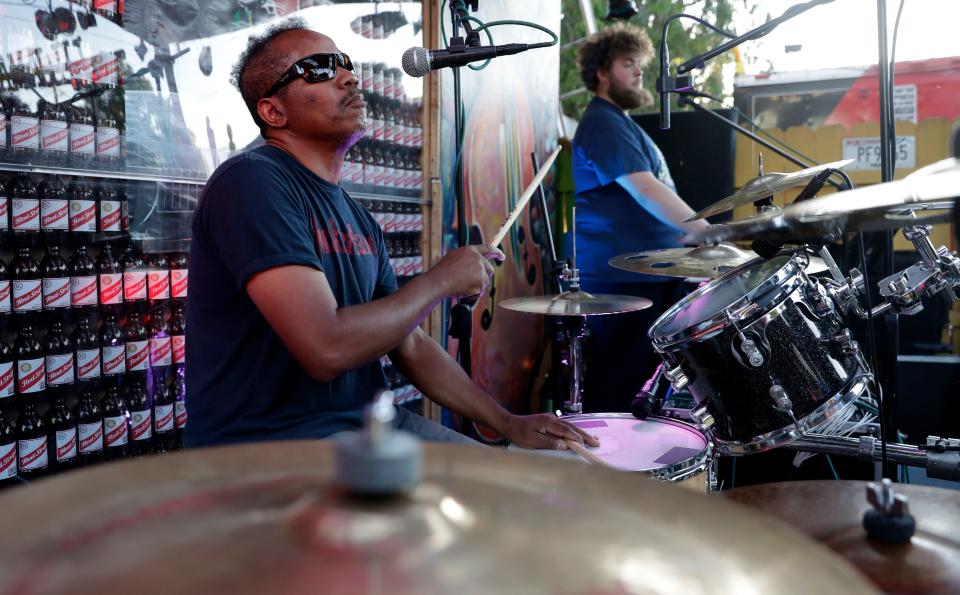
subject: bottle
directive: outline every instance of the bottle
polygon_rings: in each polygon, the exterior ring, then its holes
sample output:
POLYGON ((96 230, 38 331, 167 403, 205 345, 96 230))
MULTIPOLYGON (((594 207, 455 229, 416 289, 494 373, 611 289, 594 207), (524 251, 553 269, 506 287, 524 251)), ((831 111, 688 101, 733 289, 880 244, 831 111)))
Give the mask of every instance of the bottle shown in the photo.
POLYGON ((4 341, 0 339, 0 399, 13 398, 16 394, 15 370, 14 372, 15 358, 14 353, 10 346, 4 341))
POLYGON ((74 178, 67 190, 70 211, 69 220, 69 228, 70 232, 81 234, 97 232, 97 211, 92 186, 81 178, 74 178))
POLYGON ((68 162, 69 148, 69 123, 66 113, 56 105, 44 102, 40 102, 39 110, 42 115, 39 123, 40 147, 44 161, 49 164, 64 165, 68 162))
POLYGON ((45 365, 43 348, 35 336, 32 325, 22 325, 14 343, 14 353, 16 360, 17 392, 20 395, 36 396, 42 393, 46 387, 45 365))
POLYGON ((97 123, 96 130, 96 158, 102 168, 109 169, 115 169, 120 159, 120 132, 115 121, 108 117, 101 117, 97 123))
POLYGON ((171 451, 175 449, 175 408, 173 396, 165 384, 165 378, 163 374, 154 375, 153 395, 153 410, 155 439, 154 439, 156 453, 162 453, 171 451))
POLYGON ((104 460, 110 461, 126 457, 128 453, 129 430, 128 413, 124 400, 121 396, 119 386, 108 386, 101 404, 104 432, 104 460))
POLYGON ((183 449, 183 437, 188 419, 188 414, 186 406, 186 388, 185 377, 183 368, 179 368, 174 375, 171 391, 174 397, 175 427, 175 438, 176 448, 183 449))
POLYGON ((159 309, 154 311, 150 321, 148 332, 150 337, 149 342, 149 362, 151 367, 156 368, 168 368, 172 363, 172 343, 170 330, 164 318, 164 311, 159 309))
POLYGON ((13 427, 7 420, 5 416, 0 415, 0 488, 9 486, 17 483, 19 470, 18 459, 18 446, 16 433, 13 427))
POLYGON ((115 381, 126 372, 126 361, 125 356, 126 346, 123 334, 118 324, 116 315, 109 311, 105 316, 99 334, 101 349, 101 358, 102 372, 105 379, 110 378, 115 381))
POLYGON ((79 449, 79 463, 86 466, 95 464, 102 459, 104 445, 103 422, 100 408, 94 399, 92 387, 87 386, 81 389, 81 394, 77 408, 77 414, 79 449))
POLYGON ((172 300, 186 300, 188 296, 188 258, 186 252, 177 252, 171 254, 169 258, 170 274, 170 292, 172 300))
POLYGON ((18 455, 20 463, 20 474, 25 478, 33 479, 46 473, 49 463, 47 444, 46 424, 38 412, 34 400, 27 400, 18 421, 18 455))
POLYGON ((47 389, 73 384, 75 380, 74 359, 74 349, 70 338, 64 334, 61 321, 53 321, 50 326, 44 338, 46 379, 47 389))
POLYGON ((147 292, 146 269, 144 261, 133 243, 129 242, 120 258, 120 264, 123 271, 123 285, 124 289, 123 302, 144 302, 147 298, 147 292))
POLYGON ((7 190, 11 201, 11 227, 19 245, 26 245, 35 241, 40 229, 40 202, 36 186, 28 175, 21 173, 14 176, 7 190))
POLYGON ((129 230, 130 219, 129 212, 129 201, 125 183, 118 182, 119 185, 118 190, 118 199, 120 203, 121 219, 121 232, 128 232, 129 230))
POLYGON ((148 403, 147 392, 142 382, 137 381, 130 384, 127 396, 127 405, 130 417, 130 456, 137 457, 147 455, 152 451, 153 421, 152 410, 148 403))
MULTIPOLYGON (((10 213, 11 209, 10 188, 10 181, 0 179, 0 236, 6 237, 10 229, 10 213)), ((0 134, 2 134, 3 130, 0 130, 0 134)), ((4 117, 0 114, 0 118, 4 117)))
POLYGON ((45 234, 55 236, 58 240, 62 240, 63 236, 69 229, 69 200, 67 192, 63 184, 57 176, 53 176, 44 180, 38 185, 37 189, 40 200, 41 229, 45 234))
POLYGON ((121 265, 113 255, 110 243, 104 243, 99 257, 97 261, 97 268, 99 280, 99 302, 104 312, 111 311, 118 314, 123 300, 123 277, 121 265))
POLYGON ((76 380, 80 383, 93 382, 101 376, 101 349, 96 333, 92 330, 89 317, 84 314, 78 318, 76 327, 72 335, 75 358, 76 380))
POLYGON ((64 392, 59 389, 47 415, 48 437, 48 448, 51 471, 58 472, 67 470, 75 467, 78 461, 78 443, 77 422, 73 413, 66 404, 64 392))
POLYGON ((156 302, 165 301, 170 299, 170 266, 165 255, 161 253, 154 253, 149 256, 147 260, 148 276, 147 274, 148 294, 148 299, 152 302, 156 302))
POLYGON ((70 282, 70 305, 77 312, 88 312, 94 309, 98 302, 97 284, 98 285, 97 267, 93 259, 89 256, 86 242, 80 241, 74 248, 74 252, 69 264, 70 282))
POLYGON ((71 281, 69 269, 66 262, 60 254, 60 246, 56 243, 49 243, 46 248, 46 253, 40 264, 42 283, 43 309, 53 313, 47 318, 51 321, 63 319, 62 313, 71 307, 71 281))
POLYGON ((0 318, 9 316, 12 312, 11 285, 10 274, 5 262, 0 257, 0 318))
POLYGON ((10 121, 11 135, 10 149, 14 160, 21 162, 28 162, 33 160, 39 148, 39 138, 40 132, 39 119, 35 113, 21 103, 12 112, 10 121))
POLYGON ((96 200, 98 207, 98 230, 102 233, 119 233, 121 229, 122 210, 119 195, 115 186, 109 182, 105 182, 96 193, 96 200))
POLYGON ((95 130, 92 116, 88 110, 81 108, 75 108, 71 119, 69 132, 71 160, 74 166, 83 169, 89 169, 95 153, 95 130))
POLYGON ((149 342, 146 329, 140 315, 132 314, 128 318, 124 329, 126 368, 128 375, 144 375, 149 365, 149 342))
POLYGON ((32 323, 37 318, 36 313, 42 309, 42 279, 39 266, 32 256, 30 248, 26 246, 20 246, 12 262, 12 279, 11 283, 14 315, 17 319, 32 323))
POLYGON ((171 309, 170 324, 169 323, 171 342, 171 358, 173 366, 182 367, 185 365, 185 333, 186 321, 184 309, 184 305, 179 302, 174 302, 171 309))

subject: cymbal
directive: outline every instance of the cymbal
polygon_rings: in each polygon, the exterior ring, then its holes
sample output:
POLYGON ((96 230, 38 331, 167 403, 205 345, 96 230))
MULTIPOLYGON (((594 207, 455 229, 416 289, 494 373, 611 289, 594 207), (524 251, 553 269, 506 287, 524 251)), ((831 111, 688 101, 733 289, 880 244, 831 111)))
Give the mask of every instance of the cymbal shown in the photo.
POLYGON ((841 169, 855 160, 848 159, 815 166, 794 172, 786 173, 772 172, 763 174, 746 182, 738 191, 698 212, 685 221, 689 222, 733 210, 738 207, 748 205, 771 196, 788 189, 805 185, 820 173, 828 169, 841 169))
POLYGON ((866 481, 799 481, 758 485, 724 491, 723 495, 730 500, 771 515, 797 528, 828 547, 854 565, 884 591, 899 593, 960 593, 960 515, 960 491, 925 486, 894 484, 894 490, 907 496, 909 509, 917 523, 916 532, 910 543, 899 545, 881 543, 868 539, 862 525, 862 514, 869 506, 865 498, 866 481))
POLYGON ((709 227, 689 238, 693 242, 714 243, 740 239, 767 239, 773 241, 802 239, 837 238, 846 232, 894 229, 915 224, 940 222, 951 220, 949 212, 915 217, 907 211, 933 211, 953 208, 960 195, 960 161, 952 158, 930 166, 929 173, 834 194, 787 206, 781 210, 764 213, 747 219, 709 227))
MULTIPOLYGON (((616 256, 608 261, 609 266, 623 270, 654 275, 689 278, 715 278, 730 270, 759 257, 753 250, 744 250, 732 244, 722 243, 717 245, 711 245, 692 248, 687 247, 646 251, 616 256)), ((810 263, 805 271, 810 274, 826 271, 826 266, 820 258, 810 256, 810 263)))
POLYGON ((646 298, 632 296, 601 294, 592 294, 582 291, 569 291, 556 295, 548 295, 512 298, 499 303, 501 307, 511 310, 528 313, 558 316, 577 316, 614 314, 642 310, 652 306, 652 301, 646 298))
POLYGON ((297 441, 210 448, 113 463, 50 478, 0 494, 6 538, 0 542, 0 591, 26 593, 173 593, 390 594, 587 593, 875 593, 863 577, 841 559, 792 528, 728 502, 638 476, 575 462, 464 445, 424 444, 423 482, 404 498, 357 498, 333 486, 334 449, 324 441, 297 441))

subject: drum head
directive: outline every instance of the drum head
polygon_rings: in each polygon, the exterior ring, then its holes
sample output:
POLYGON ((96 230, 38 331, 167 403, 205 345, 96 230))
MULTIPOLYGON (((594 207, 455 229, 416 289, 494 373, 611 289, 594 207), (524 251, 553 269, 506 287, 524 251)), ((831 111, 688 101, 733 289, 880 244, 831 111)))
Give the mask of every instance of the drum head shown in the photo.
POLYGON ((610 413, 577 415, 564 418, 589 433, 599 437, 601 446, 588 449, 609 465, 621 470, 639 472, 650 472, 668 468, 672 472, 678 473, 696 465, 706 454, 708 442, 704 434, 688 424, 665 418, 650 418, 641 421, 629 414, 610 413))

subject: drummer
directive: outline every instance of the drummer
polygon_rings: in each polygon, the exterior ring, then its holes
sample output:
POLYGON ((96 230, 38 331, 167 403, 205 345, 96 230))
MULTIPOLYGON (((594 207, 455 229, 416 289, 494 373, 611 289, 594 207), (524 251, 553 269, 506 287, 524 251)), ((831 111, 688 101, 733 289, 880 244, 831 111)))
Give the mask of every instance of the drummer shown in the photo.
MULTIPOLYGON (((350 61, 330 39, 295 19, 282 22, 250 40, 236 67, 234 79, 266 145, 236 155, 219 166, 206 185, 194 215, 190 265, 191 292, 188 308, 188 404, 190 419, 185 438, 188 447, 245 441, 324 437, 361 426, 363 408, 386 383, 379 361, 386 353, 424 395, 455 412, 489 426, 514 443, 531 448, 566 448, 566 439, 582 443, 587 434, 550 414, 515 416, 478 387, 437 343, 418 327, 435 306, 447 298, 482 293, 494 271, 489 259, 504 259, 497 248, 472 246, 450 252, 425 274, 398 290, 381 230, 370 214, 338 185, 345 151, 363 136, 367 108, 350 61)), ((464 436, 398 407, 398 426, 431 441, 469 441, 464 436)))
POLYGON ((651 94, 642 87, 643 68, 652 57, 652 45, 644 30, 628 24, 615 24, 588 38, 579 50, 578 65, 584 85, 595 95, 582 117, 573 140, 573 170, 576 189, 576 249, 582 290, 592 293, 631 295, 652 299, 653 307, 644 311, 589 318, 590 337, 586 348, 585 411, 625 411, 657 364, 646 331, 665 308, 679 299, 679 281, 618 270, 607 265, 609 258, 629 252, 680 247, 683 234, 704 229, 705 221, 682 223, 695 213, 677 194, 662 152, 626 112, 653 104, 651 94))

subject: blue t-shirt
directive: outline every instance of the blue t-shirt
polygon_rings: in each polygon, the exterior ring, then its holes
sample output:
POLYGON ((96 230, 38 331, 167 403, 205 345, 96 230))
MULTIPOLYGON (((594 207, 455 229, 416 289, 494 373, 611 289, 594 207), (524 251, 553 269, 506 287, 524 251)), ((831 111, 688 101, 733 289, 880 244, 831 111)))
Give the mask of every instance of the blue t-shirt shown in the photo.
POLYGON ((194 215, 189 267, 190 293, 187 310, 187 406, 189 418, 184 439, 188 446, 255 440, 321 436, 360 426, 362 408, 386 383, 380 362, 373 360, 326 383, 314 379, 298 363, 246 293, 245 284, 256 273, 282 265, 302 265, 322 270, 340 307, 366 303, 396 291, 397 285, 380 228, 368 211, 337 186, 322 179, 279 148, 263 146, 228 159, 214 172, 204 189, 194 215))
POLYGON ((595 97, 585 111, 574 136, 572 161, 576 196, 576 233, 577 265, 586 289, 593 282, 625 283, 667 281, 671 278, 645 275, 619 270, 608 265, 608 259, 618 255, 646 250, 679 247, 683 233, 681 229, 654 216, 627 192, 616 180, 624 175, 636 172, 649 172, 670 188, 676 190, 667 165, 661 151, 638 124, 611 102, 595 97))

